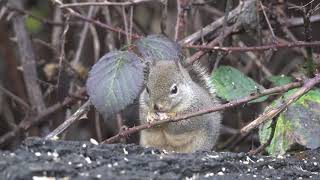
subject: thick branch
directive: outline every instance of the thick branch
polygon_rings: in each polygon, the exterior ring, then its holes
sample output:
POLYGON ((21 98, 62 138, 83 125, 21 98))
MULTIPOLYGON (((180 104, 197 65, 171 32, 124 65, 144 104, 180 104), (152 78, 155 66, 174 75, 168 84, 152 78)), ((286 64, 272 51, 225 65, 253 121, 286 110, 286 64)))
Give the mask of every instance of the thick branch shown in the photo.
MULTIPOLYGON (((38 84, 37 81, 36 60, 34 50, 29 36, 25 26, 25 18, 22 16, 16 16, 18 15, 14 16, 12 21, 13 23, 14 30, 17 40, 18 49, 21 59, 21 63, 22 63, 24 79, 26 84, 28 95, 31 105, 35 107, 38 113, 45 109, 45 102, 44 104, 42 93, 38 84)), ((9 3, 11 6, 17 9, 23 9, 22 2, 21 0, 11 0, 9 3)))
POLYGON ((247 133, 249 132, 260 125, 261 124, 271 119, 277 115, 282 112, 291 104, 295 102, 302 96, 305 94, 317 84, 320 83, 320 74, 317 74, 314 78, 306 80, 303 86, 291 96, 283 103, 277 107, 273 108, 269 108, 256 119, 246 126, 241 129, 241 133, 247 133))

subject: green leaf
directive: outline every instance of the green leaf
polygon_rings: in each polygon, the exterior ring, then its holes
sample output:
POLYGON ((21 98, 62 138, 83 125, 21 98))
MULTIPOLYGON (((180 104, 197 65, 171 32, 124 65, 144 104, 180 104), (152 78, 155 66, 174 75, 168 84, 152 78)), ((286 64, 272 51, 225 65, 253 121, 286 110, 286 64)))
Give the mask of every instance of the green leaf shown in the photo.
POLYGON ((137 41, 136 44, 143 58, 149 60, 179 60, 182 56, 182 51, 180 45, 173 41, 162 35, 150 35, 137 41))
MULTIPOLYGON (((232 67, 228 66, 220 66, 217 70, 212 73, 211 77, 211 81, 216 90, 218 96, 228 101, 241 99, 242 98, 250 95, 250 94, 259 92, 259 90, 261 90, 265 89, 264 87, 260 85, 250 78, 238 70, 232 67)), ((267 96, 258 99, 252 102, 259 102, 263 101, 267 99, 267 96)))
POLYGON ((267 79, 272 82, 275 86, 279 86, 291 83, 292 81, 293 83, 293 79, 291 77, 282 75, 277 75, 279 76, 272 76, 267 79))
MULTIPOLYGON (((40 18, 47 19, 49 15, 50 9, 49 3, 46 1, 38 1, 30 10, 30 11, 32 14, 33 15, 40 18)), ((32 33, 39 33, 44 28, 44 24, 40 21, 30 16, 27 16, 25 22, 27 29, 32 33)))
POLYGON ((26 26, 29 31, 33 33, 36 33, 41 31, 42 27, 42 23, 40 21, 29 16, 26 19, 26 26))
POLYGON ((138 96, 143 84, 143 65, 139 57, 131 52, 123 51, 113 51, 115 52, 110 52, 103 56, 92 68, 89 75, 86 85, 87 91, 91 101, 98 111, 104 115, 104 116, 108 116, 110 114, 116 113, 125 108, 128 104, 132 103, 134 99, 138 96))
MULTIPOLYGON (((269 147, 266 148, 267 152, 271 155, 275 156, 281 154, 283 154, 290 150, 294 145, 298 144, 303 146, 307 148, 314 149, 320 147, 320 89, 316 89, 310 91, 293 104, 289 106, 285 112, 281 113, 277 119, 277 123, 274 136, 269 147)), ((265 143, 270 135, 271 130, 268 128, 271 121, 270 121, 260 126, 259 135, 261 143, 265 143)), ((290 91, 285 94, 284 99, 286 99, 296 91, 296 89, 290 91)), ((283 101, 283 99, 278 99, 269 107, 274 107, 283 101)))

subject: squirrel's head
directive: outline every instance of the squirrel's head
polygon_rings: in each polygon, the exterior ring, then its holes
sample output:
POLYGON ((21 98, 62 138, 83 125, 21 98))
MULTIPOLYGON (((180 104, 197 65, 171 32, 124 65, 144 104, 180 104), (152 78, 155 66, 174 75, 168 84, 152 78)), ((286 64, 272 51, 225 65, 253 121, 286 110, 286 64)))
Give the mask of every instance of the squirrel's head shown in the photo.
POLYGON ((189 84, 192 82, 191 78, 186 69, 182 67, 182 66, 179 62, 171 61, 158 61, 149 65, 149 72, 147 76, 146 86, 145 93, 146 93, 148 106, 155 112, 174 112, 179 111, 179 107, 184 104, 183 102, 190 98, 191 92, 189 84))

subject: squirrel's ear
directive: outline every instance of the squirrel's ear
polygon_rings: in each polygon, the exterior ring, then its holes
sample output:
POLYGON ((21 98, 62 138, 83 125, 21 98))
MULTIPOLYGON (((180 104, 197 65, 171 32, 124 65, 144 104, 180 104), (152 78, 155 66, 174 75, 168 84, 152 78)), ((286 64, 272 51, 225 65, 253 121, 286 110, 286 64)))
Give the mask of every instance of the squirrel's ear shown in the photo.
POLYGON ((190 80, 191 81, 192 80, 186 68, 185 69, 179 61, 177 62, 178 68, 184 78, 185 79, 189 81, 190 80))

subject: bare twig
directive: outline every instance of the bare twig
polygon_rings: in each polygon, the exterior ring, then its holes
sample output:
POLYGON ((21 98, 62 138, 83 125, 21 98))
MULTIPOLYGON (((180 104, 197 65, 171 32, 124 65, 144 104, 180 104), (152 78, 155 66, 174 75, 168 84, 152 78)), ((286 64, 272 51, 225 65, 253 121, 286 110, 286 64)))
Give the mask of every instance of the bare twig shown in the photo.
POLYGON ((272 27, 268 17, 265 11, 265 8, 260 0, 259 0, 260 6, 262 10, 264 16, 267 23, 267 24, 272 36, 273 42, 275 42, 276 38, 275 34, 272 27))
POLYGON ((286 48, 303 47, 313 47, 320 46, 320 41, 316 41, 308 42, 298 41, 300 42, 295 42, 283 44, 275 44, 259 46, 245 47, 223 47, 206 45, 183 45, 184 48, 190 48, 204 50, 209 50, 214 51, 212 50, 219 51, 223 51, 228 53, 233 52, 238 52, 255 51, 259 51, 274 50, 282 48, 286 48))
MULTIPOLYGON (((289 27, 300 26, 304 24, 303 19, 304 18, 295 17, 294 17, 287 19, 284 23, 289 27)), ((312 23, 320 21, 320 15, 315 15, 310 17, 310 22, 312 23)))
POLYGON ((63 4, 59 6, 62 8, 79 7, 82 6, 127 6, 136 5, 136 4, 148 2, 154 1, 156 0, 130 0, 126 2, 111 2, 107 1, 101 2, 89 2, 77 3, 63 4))
MULTIPOLYGON (((224 20, 224 16, 214 21, 210 24, 196 32, 179 41, 179 43, 184 45, 187 44, 191 44, 197 41, 211 33, 222 27, 224 20)), ((248 0, 244 1, 240 1, 239 5, 234 9, 235 10, 230 11, 228 18, 228 22, 234 21, 234 20, 238 18, 238 17, 242 12, 246 10, 250 7, 252 3, 255 3, 255 0, 248 0)))
POLYGON ((320 82, 320 74, 317 74, 314 78, 306 80, 304 83, 303 87, 302 87, 291 96, 287 98, 288 99, 281 104, 276 107, 272 108, 267 108, 264 113, 263 113, 256 119, 250 123, 246 126, 241 129, 241 133, 245 133, 249 132, 253 129, 257 127, 264 122, 271 119, 277 115, 285 110, 288 106, 296 101, 303 95, 309 91, 311 89, 317 84, 320 82))
POLYGON ((177 0, 177 17, 175 29, 175 35, 174 39, 175 41, 179 40, 183 37, 184 37, 187 27, 187 18, 188 12, 187 10, 190 5, 190 1, 188 0, 177 0))
MULTIPOLYGON (((237 23, 232 26, 225 29, 224 36, 219 36, 210 42, 206 45, 201 45, 199 46, 212 47, 216 45, 220 42, 220 40, 231 34, 233 32, 239 27, 239 23, 237 23)), ((186 61, 189 64, 191 64, 197 60, 205 54, 208 50, 209 49, 201 49, 203 50, 199 51, 191 56, 192 57, 187 58, 186 61)), ((198 47, 194 45, 184 45, 183 47, 187 48, 192 47, 198 47)))
MULTIPOLYGON (((114 50, 116 48, 115 45, 115 39, 112 32, 107 32, 105 43, 107 46, 109 51, 114 50)), ((108 24, 112 25, 111 16, 110 8, 108 7, 106 7, 103 9, 105 20, 107 23, 108 24)))
MULTIPOLYGON (((62 103, 57 103, 49 107, 45 110, 42 112, 41 112, 35 117, 31 119, 28 117, 22 120, 17 127, 13 130, 8 132, 0 137, 0 146, 1 146, 6 142, 17 135, 18 134, 22 132, 24 132, 28 130, 32 127, 40 124, 43 122, 47 121, 49 116, 64 108, 72 105, 79 100, 76 99, 68 97, 67 97, 66 97, 62 103)), ((79 94, 80 95, 85 93, 85 88, 81 89, 75 94, 79 94)))
MULTIPOLYGON (((231 9, 233 4, 233 0, 227 0, 225 10, 224 23, 223 21, 222 31, 219 36, 224 37, 225 37, 225 32, 227 25, 227 23, 229 15, 231 9)), ((217 53, 217 56, 215 61, 213 70, 216 70, 217 69, 220 62, 223 57, 223 54, 219 53, 217 53)), ((220 47, 223 46, 223 41, 224 43, 225 38, 220 38, 219 45, 220 47)))
MULTIPOLYGON (((306 6, 310 8, 304 8, 303 12, 304 26, 305 41, 307 42, 311 42, 312 41, 311 30, 312 32, 310 19, 311 13, 311 4, 310 6, 306 6)), ((311 77, 315 72, 315 66, 313 62, 313 52, 312 47, 306 47, 307 56, 306 58, 307 68, 308 76, 311 77)))
MULTIPOLYGON (((71 63, 73 65, 75 65, 79 63, 80 61, 81 54, 83 51, 83 47, 86 40, 86 39, 89 29, 90 24, 87 21, 84 25, 84 26, 80 34, 80 38, 77 49, 75 56, 75 57, 71 63)), ((94 7, 90 7, 88 11, 87 18, 92 18, 94 13, 95 8, 94 7)))
POLYGON ((57 136, 65 130, 72 124, 78 120, 86 114, 90 109, 90 105, 91 105, 90 101, 87 101, 71 116, 60 125, 53 131, 46 136, 45 139, 50 139, 55 137, 56 136, 57 136))
POLYGON ((25 108, 30 111, 32 110, 30 106, 23 100, 19 97, 14 94, 0 85, 0 91, 1 91, 6 95, 15 101, 19 104, 23 106, 25 108))
MULTIPOLYGON (((63 29, 64 28, 60 26, 57 26, 53 27, 51 35, 51 43, 54 48, 58 48, 60 43, 60 37, 62 33, 63 29)), ((53 17, 54 21, 62 22, 62 10, 56 6, 54 6, 54 13, 53 17)))
POLYGON ((127 45, 129 45, 131 40, 130 36, 129 38, 130 34, 129 33, 128 20, 125 7, 123 7, 121 8, 122 12, 121 10, 122 14, 121 12, 123 19, 124 27, 126 34, 127 45))
MULTIPOLYGON (((122 34, 127 35, 127 33, 123 30, 119 28, 113 27, 96 20, 94 20, 90 18, 88 18, 82 15, 70 8, 66 8, 69 13, 73 16, 78 18, 84 21, 86 21, 94 24, 103 28, 105 28, 111 31, 117 32, 122 34)), ((142 37, 142 36, 133 33, 131 36, 136 39, 138 39, 142 37)), ((56 3, 60 6, 64 4, 59 0, 50 0, 53 1, 55 3, 56 3)))
POLYGON ((237 106, 248 102, 263 96, 272 94, 276 93, 285 92, 289 90, 298 87, 302 86, 302 82, 294 82, 296 83, 291 83, 286 85, 268 89, 260 91, 259 93, 237 100, 221 105, 216 106, 211 108, 204 109, 198 110, 200 111, 180 115, 168 119, 156 121, 152 123, 144 124, 130 128, 122 132, 121 132, 114 136, 102 142, 105 143, 112 143, 118 140, 131 134, 135 133, 144 129, 150 128, 164 123, 175 122, 183 120, 200 115, 209 113, 223 110, 237 106))

